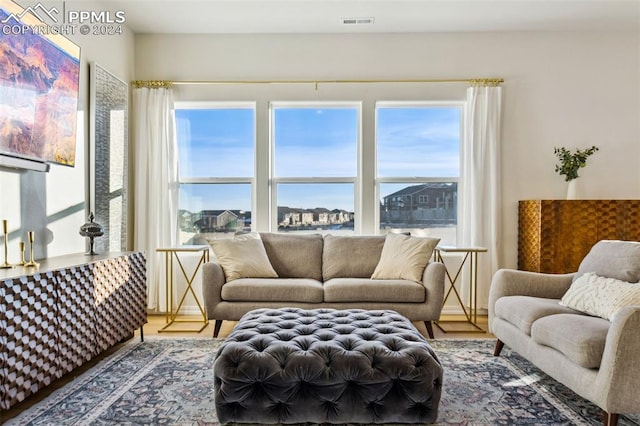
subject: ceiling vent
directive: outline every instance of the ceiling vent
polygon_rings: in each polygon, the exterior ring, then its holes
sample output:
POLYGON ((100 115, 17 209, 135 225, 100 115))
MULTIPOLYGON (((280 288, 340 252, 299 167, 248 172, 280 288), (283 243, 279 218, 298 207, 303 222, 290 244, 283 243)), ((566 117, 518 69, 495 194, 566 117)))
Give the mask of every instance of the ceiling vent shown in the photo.
POLYGON ((345 25, 369 25, 373 24, 375 20, 372 16, 367 18, 362 17, 360 18, 342 18, 342 24, 345 25))

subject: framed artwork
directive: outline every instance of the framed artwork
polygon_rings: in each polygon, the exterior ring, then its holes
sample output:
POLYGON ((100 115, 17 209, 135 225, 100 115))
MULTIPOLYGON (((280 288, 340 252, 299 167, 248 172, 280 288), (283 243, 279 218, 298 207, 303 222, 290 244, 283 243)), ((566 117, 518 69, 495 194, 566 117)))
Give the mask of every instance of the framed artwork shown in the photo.
POLYGON ((95 249, 98 253, 127 250, 128 174, 128 85, 96 63, 90 63, 90 141, 89 154, 90 210, 94 213, 96 222, 104 227, 104 235, 95 240, 95 249))
POLYGON ((30 29, 43 24, 30 9, 26 10, 10 0, 0 0, 0 21, 3 31, 0 31, 0 155, 70 166, 75 166, 80 66, 80 48, 61 34, 41 34, 30 29))

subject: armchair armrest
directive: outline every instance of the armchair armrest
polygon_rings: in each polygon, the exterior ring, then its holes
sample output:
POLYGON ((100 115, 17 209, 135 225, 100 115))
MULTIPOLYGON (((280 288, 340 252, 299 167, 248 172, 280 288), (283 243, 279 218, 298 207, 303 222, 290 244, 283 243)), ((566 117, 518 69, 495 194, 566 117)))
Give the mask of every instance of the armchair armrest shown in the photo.
POLYGON ((426 303, 431 306, 433 315, 429 316, 433 318, 439 318, 443 305, 445 285, 445 268, 444 264, 440 262, 430 261, 426 266, 423 275, 423 281, 422 283, 426 290, 426 303))
POLYGON ((202 285, 203 297, 208 319, 216 319, 211 316, 215 307, 222 301, 221 294, 222 287, 225 283, 225 276, 221 266, 214 260, 213 260, 203 265, 203 280, 202 285))
POLYGON ((559 299, 564 295, 571 285, 574 273, 564 274, 555 274, 541 273, 509 269, 501 269, 496 272, 493 277, 490 288, 488 309, 489 315, 489 325, 491 324, 494 313, 495 302, 501 297, 518 295, 525 296, 559 299))
POLYGON ((637 389, 640 378, 640 368, 638 368, 638 353, 640 353, 640 306, 629 306, 620 311, 615 317, 608 332, 603 357, 597 379, 594 387, 600 396, 593 396, 602 402, 602 406, 608 413, 622 413, 637 412, 640 406, 640 394, 637 389), (606 400, 602 401, 602 395, 606 395, 606 400))

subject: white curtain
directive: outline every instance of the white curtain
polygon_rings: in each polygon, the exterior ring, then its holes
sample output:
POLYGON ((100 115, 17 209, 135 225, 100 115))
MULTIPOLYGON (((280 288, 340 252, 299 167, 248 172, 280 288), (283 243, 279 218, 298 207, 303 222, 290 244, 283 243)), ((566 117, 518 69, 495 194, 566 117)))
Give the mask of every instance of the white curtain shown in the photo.
MULTIPOLYGON (((501 206, 501 176, 500 145, 501 123, 501 87, 484 86, 467 88, 466 122, 462 153, 463 170, 461 185, 462 197, 461 246, 484 247, 489 251, 478 254, 477 307, 482 310, 488 308, 488 297, 491 278, 498 268, 498 260, 501 244, 500 226, 501 206)), ((463 287, 463 292, 469 301, 469 289, 463 287)), ((467 276, 463 281, 465 286, 469 281, 467 276)))
POLYGON ((153 311, 164 312, 166 300, 164 277, 164 255, 157 253, 156 249, 166 247, 175 247, 178 242, 177 215, 178 203, 178 161, 173 119, 173 93, 171 88, 142 88, 134 89, 135 161, 135 191, 134 246, 136 250, 146 251, 147 273, 148 308, 153 311))

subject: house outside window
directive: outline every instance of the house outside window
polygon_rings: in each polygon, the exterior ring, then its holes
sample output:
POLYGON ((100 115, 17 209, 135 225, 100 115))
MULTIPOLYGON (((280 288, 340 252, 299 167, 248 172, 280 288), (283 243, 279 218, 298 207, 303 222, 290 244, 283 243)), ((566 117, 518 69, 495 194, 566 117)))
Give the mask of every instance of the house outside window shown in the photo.
POLYGON ((176 130, 179 158, 179 227, 181 244, 202 244, 213 238, 229 238, 239 233, 251 231, 252 191, 255 165, 255 104, 248 102, 201 102, 195 103, 177 102, 175 112, 176 130))
POLYGON ((437 237, 445 244, 456 244, 456 233, 458 213, 458 183, 460 176, 460 152, 462 132, 463 103, 391 102, 378 102, 376 108, 377 189, 380 201, 378 216, 381 230, 399 230, 437 237))

